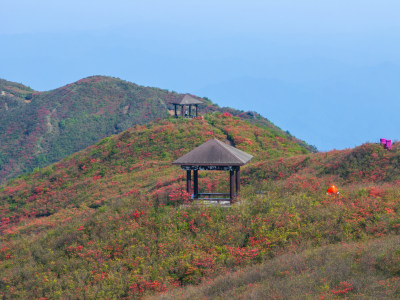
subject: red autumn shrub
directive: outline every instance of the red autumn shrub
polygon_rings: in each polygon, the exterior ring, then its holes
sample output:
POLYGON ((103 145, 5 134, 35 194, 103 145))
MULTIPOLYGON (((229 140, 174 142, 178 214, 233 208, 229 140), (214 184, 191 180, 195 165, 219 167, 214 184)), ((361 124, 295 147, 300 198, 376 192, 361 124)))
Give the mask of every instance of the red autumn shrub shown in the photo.
POLYGON ((191 199, 191 195, 187 192, 181 188, 176 188, 169 193, 168 198, 171 203, 186 203, 191 199))

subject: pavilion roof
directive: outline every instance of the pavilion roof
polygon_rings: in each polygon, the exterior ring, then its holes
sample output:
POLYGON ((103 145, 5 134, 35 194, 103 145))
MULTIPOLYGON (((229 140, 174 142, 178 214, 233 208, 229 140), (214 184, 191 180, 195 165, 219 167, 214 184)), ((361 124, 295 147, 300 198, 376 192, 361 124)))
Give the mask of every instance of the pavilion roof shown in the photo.
POLYGON ((253 157, 253 156, 232 146, 226 144, 214 138, 204 143, 176 160, 171 164, 184 165, 211 166, 239 166, 247 164, 253 157))
POLYGON ((183 98, 174 102, 171 103, 173 104, 184 105, 188 105, 203 104, 203 102, 195 98, 188 94, 186 94, 183 98))

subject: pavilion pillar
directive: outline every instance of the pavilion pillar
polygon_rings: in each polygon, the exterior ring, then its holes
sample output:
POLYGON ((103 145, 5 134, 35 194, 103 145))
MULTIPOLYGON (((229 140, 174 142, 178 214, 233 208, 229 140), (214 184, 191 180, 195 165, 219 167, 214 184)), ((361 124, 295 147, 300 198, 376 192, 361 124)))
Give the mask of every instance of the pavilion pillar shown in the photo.
POLYGON ((189 118, 191 115, 191 111, 192 105, 189 105, 189 118))
POLYGON ((234 198, 234 175, 235 173, 232 169, 230 172, 230 199, 233 200, 234 198))
POLYGON ((191 170, 187 170, 187 185, 186 189, 189 194, 191 194, 191 180, 192 182, 191 175, 191 170))
POLYGON ((196 117, 198 117, 198 105, 197 104, 195 105, 196 109, 196 117))
POLYGON ((184 113, 184 105, 182 105, 181 108, 181 116, 184 117, 185 116, 184 113))
POLYGON ((178 105, 174 104, 174 109, 175 117, 177 118, 178 117, 177 112, 177 106, 178 105))
POLYGON ((236 171, 236 194, 239 194, 240 190, 240 167, 238 167, 238 169, 236 171))
POLYGON ((194 170, 193 174, 194 176, 194 196, 196 197, 198 194, 198 170, 194 170))

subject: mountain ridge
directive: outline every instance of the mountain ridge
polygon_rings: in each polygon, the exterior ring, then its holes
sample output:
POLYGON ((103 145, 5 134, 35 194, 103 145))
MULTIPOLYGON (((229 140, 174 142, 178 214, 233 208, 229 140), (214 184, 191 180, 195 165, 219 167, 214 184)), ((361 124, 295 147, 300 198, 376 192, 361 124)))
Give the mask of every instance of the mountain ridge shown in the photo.
MULTIPOLYGON (((104 76, 90 76, 56 89, 43 92, 38 92, 24 85, 1 80, 0 84, 0 182, 5 180, 57 161, 64 157, 89 146, 103 138, 123 131, 137 124, 143 124, 159 118, 167 118, 171 107, 170 103, 184 95, 174 92, 156 88, 140 86, 133 83, 116 78, 104 76)), ((281 130, 255 112, 244 112, 229 108, 222 108, 203 97, 202 113, 214 111, 228 112, 246 119, 281 130)), ((304 142, 297 140, 300 145, 307 146, 304 142)))

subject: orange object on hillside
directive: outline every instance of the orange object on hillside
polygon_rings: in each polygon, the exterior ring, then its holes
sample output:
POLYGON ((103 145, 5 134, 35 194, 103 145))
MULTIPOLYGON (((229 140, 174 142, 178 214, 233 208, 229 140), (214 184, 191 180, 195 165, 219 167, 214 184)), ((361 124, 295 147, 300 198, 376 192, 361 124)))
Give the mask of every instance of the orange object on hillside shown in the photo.
POLYGON ((335 195, 339 194, 338 188, 334 185, 333 185, 329 186, 329 187, 327 191, 328 194, 335 194, 335 195))

